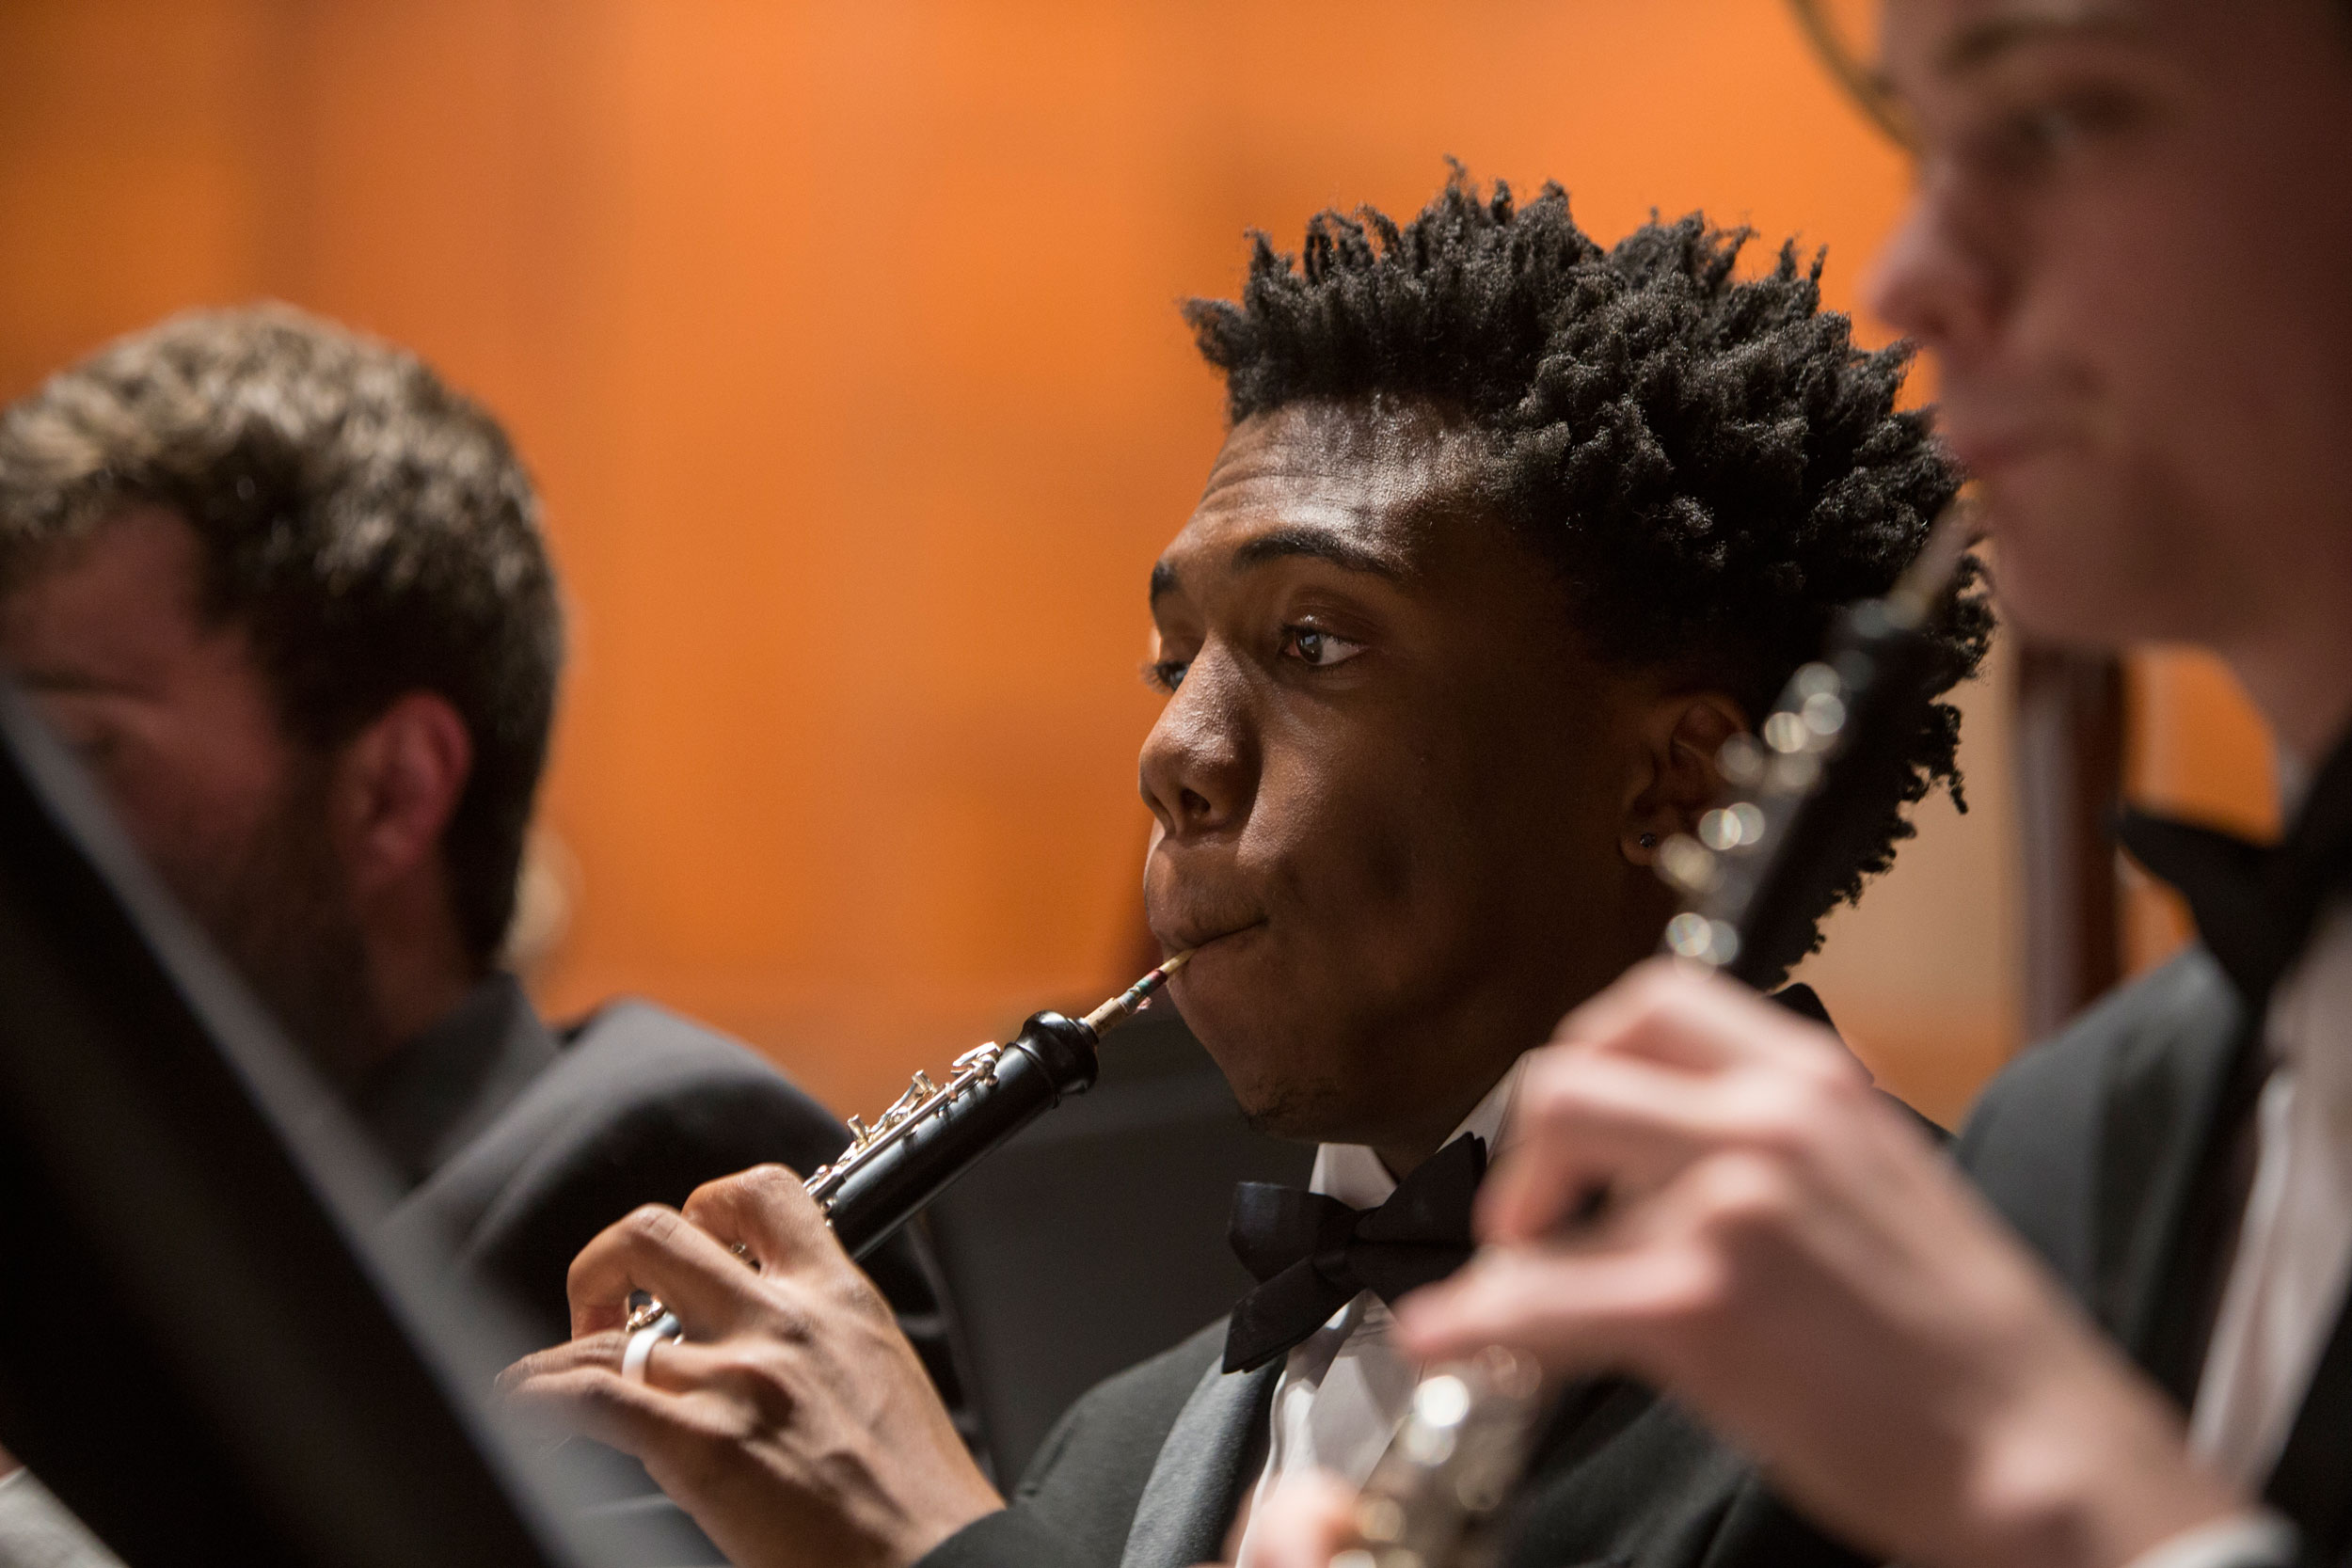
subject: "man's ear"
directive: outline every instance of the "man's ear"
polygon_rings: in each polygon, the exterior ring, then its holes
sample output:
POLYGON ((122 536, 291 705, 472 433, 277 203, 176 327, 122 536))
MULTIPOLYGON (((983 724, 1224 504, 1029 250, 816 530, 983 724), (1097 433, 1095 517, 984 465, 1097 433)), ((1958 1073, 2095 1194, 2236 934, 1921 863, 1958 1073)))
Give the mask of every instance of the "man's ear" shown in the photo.
POLYGON ((1654 700, 1638 718, 1626 790, 1620 849, 1635 864, 1654 864, 1660 846, 1675 834, 1693 832, 1699 816, 1719 802, 1724 784, 1715 761, 1725 740, 1749 727, 1741 706, 1721 691, 1680 692, 1654 700))
POLYGON ((405 693, 344 746, 335 762, 332 816, 336 847, 355 895, 364 898, 403 881, 436 855, 469 777, 473 758, 470 734, 463 719, 444 697, 425 690, 405 693))

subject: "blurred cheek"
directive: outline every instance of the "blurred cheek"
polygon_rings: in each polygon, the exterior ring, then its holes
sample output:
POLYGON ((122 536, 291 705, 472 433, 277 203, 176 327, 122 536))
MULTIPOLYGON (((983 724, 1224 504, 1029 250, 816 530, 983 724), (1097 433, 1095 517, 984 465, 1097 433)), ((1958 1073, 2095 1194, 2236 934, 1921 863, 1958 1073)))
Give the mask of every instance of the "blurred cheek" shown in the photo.
POLYGON ((192 886, 227 877, 246 857, 278 794, 278 781, 249 767, 226 766, 230 761, 200 746, 167 747, 134 741, 113 747, 101 765, 101 781, 128 836, 168 882, 187 896, 192 886))

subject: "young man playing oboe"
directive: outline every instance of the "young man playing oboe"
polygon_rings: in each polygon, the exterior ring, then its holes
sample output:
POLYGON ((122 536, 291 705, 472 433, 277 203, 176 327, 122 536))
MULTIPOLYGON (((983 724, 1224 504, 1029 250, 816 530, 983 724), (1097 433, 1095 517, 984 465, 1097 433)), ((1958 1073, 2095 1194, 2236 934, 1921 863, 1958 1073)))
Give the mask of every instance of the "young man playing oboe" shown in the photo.
MULTIPOLYGON (((1645 228, 1607 252, 1576 230, 1557 191, 1519 210, 1456 179, 1412 225, 1324 215, 1310 228, 1303 270, 1260 243, 1241 302, 1191 308, 1204 354, 1225 375, 1232 424, 1198 509, 1152 572, 1155 682, 1168 704, 1141 755, 1141 790, 1157 824, 1144 881, 1153 932, 1193 956, 1172 991, 1259 1126, 1322 1145, 1312 1193, 1258 1193, 1236 1212, 1236 1246, 1263 1282, 1224 1323, 1093 1391, 1066 1418, 1007 1507, 955 1444, 875 1295, 843 1258, 792 1173, 767 1166, 614 1226, 573 1268, 574 1339, 509 1374, 520 1400, 637 1454, 739 1563, 1117 1564, 1173 1568, 1216 1554, 1235 1519, 1282 1474, 1320 1465, 1360 1479, 1395 1429, 1414 1369, 1391 1343, 1387 1303, 1467 1255, 1469 1205, 1527 1051, 1559 1016, 1653 950, 1674 904, 1652 862, 1718 795, 1712 758, 1819 646, 1832 608, 1891 584, 1956 484, 1916 417, 1894 412, 1903 356, 1859 354, 1791 253, 1750 282, 1732 278, 1738 243, 1693 220, 1645 228), (687 1326, 623 1377, 622 1305, 632 1288, 655 1291, 687 1326)), ((1843 1560, 1731 1454, 1636 1385, 1596 1379, 1568 1391, 1529 1485, 1528 1552, 1667 1563, 1843 1560)), ((1842 888, 1888 864, 1908 803, 1955 773, 1956 714, 1942 707, 1883 782, 1875 832, 1842 888)), ((1945 685, 1974 668, 1987 626, 1980 605, 1956 615, 1945 685)))
POLYGON ((1560 1369, 1627 1368, 1661 1383, 1739 1440, 1819 1516, 1909 1563, 2174 1567, 2345 1561, 2352 1539, 2352 9, 2335 0, 1893 0, 1884 12, 1883 73, 1918 146, 1918 196, 1881 267, 1878 308, 1937 353, 1948 439, 1980 480, 2003 604, 2042 636, 2097 645, 2190 641, 2225 657, 2275 729, 2290 827, 2273 847, 2142 817, 2123 842, 2188 897, 2201 942, 2011 1067, 1983 1096, 1959 1148, 1983 1196, 1862 1093, 1829 1038, 1726 987, 1651 967, 1570 1016, 1521 1085, 1519 1138, 1484 1201, 1494 1255, 1406 1308, 1407 1340, 1424 1354, 1497 1339, 1539 1349, 1560 1369), (1619 1201, 1598 1227, 1563 1227, 1581 1195, 1603 1183, 1619 1201))

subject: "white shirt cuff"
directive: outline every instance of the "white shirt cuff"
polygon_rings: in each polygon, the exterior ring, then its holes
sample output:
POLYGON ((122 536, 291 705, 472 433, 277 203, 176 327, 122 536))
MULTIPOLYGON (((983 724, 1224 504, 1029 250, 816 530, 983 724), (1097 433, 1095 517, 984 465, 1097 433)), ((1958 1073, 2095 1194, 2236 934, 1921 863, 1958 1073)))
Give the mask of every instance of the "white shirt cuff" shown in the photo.
POLYGON ((2294 1568, 2299 1543, 2296 1529, 2285 1518, 2272 1512, 2250 1510, 2192 1528, 2165 1540, 2132 1560, 2126 1568, 2294 1568))

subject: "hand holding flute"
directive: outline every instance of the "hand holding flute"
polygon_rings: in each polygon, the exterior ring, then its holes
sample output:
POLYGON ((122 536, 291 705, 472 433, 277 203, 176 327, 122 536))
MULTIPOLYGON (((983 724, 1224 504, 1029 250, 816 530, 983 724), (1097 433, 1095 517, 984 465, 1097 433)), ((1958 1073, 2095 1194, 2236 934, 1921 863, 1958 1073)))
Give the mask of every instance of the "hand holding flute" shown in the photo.
MULTIPOLYGON (((1783 911, 1802 905, 1802 880, 1851 815, 1839 797, 1916 705, 1922 627, 1958 558, 1966 524, 1955 511, 1895 594, 1849 615, 1837 655, 1799 672, 1749 759, 1726 758, 1725 773, 1749 798, 1661 864, 1698 903, 1669 928, 1670 958, 1646 963, 1569 1015, 1527 1069, 1515 1116, 1517 1138, 1479 1196, 1482 1254, 1456 1275, 1400 1304, 1399 1337, 1416 1354, 1441 1359, 1497 1344, 1534 1354, 1554 1373, 1629 1372, 1673 1394, 1753 1456, 1806 1512, 1860 1545, 1915 1564, 2123 1562, 2240 1505, 2231 1487, 2181 1451, 2179 1417, 2066 1299, 2060 1287, 1829 1032, 1755 995, 1802 952, 1783 911)), ((1303 1542, 1320 1526, 1309 1512, 1289 1527, 1303 1542)))

